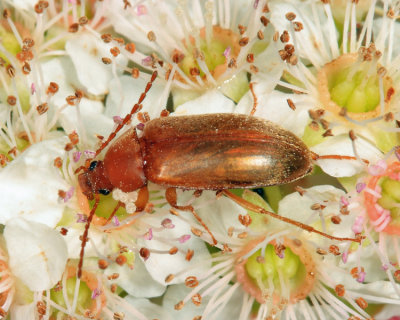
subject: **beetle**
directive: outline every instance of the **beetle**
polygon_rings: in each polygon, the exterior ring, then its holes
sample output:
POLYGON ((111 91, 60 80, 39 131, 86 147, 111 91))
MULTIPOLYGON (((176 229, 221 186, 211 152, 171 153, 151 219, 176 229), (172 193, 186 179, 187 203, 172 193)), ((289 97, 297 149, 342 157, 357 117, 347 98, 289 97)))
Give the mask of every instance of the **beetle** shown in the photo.
MULTIPOLYGON (((137 190, 146 190, 147 182, 152 182, 166 188, 166 200, 174 208, 191 211, 210 235, 215 245, 216 239, 195 212, 192 206, 177 206, 176 188, 188 190, 215 190, 230 198, 246 209, 268 215, 312 232, 320 234, 331 239, 340 240, 360 241, 357 239, 334 237, 305 224, 277 215, 251 203, 231 193, 228 189, 241 188, 253 188, 284 184, 300 179, 312 171, 315 156, 297 136, 273 123, 256 117, 240 114, 219 113, 198 115, 160 117, 146 123, 142 134, 139 138, 135 127, 131 128, 114 141, 105 154, 103 160, 90 160, 78 177, 80 188, 89 199, 95 197, 96 201, 88 220, 82 240, 81 259, 78 270, 82 268, 82 262, 89 225, 98 203, 98 194, 109 194, 115 187, 125 192, 131 192, 137 190)), ((96 156, 109 144, 116 134, 139 108, 155 77, 154 72, 152 77, 140 99, 123 121, 97 151, 96 156)), ((141 206, 148 201, 148 194, 144 192, 141 206)))

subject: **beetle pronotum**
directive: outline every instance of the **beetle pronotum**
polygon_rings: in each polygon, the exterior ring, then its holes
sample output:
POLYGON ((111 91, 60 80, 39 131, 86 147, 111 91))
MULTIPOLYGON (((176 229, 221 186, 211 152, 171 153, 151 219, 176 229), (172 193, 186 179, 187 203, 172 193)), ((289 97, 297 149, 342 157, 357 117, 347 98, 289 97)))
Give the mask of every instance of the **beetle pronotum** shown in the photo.
MULTIPOLYGON (((314 155, 300 139, 293 134, 268 121, 251 116, 239 114, 205 114, 193 116, 162 117, 147 122, 140 139, 137 135, 136 128, 129 129, 110 146, 101 162, 90 158, 79 177, 79 183, 83 193, 89 198, 95 198, 95 203, 88 218, 83 236, 78 271, 78 278, 81 274, 85 244, 88 239, 88 230, 99 201, 99 194, 109 194, 115 187, 126 193, 141 189, 139 210, 143 210, 143 205, 148 201, 147 180, 167 188, 166 199, 172 207, 192 212, 210 235, 215 245, 216 240, 205 224, 197 215, 192 206, 177 206, 176 188, 199 190, 214 190, 220 192, 248 210, 268 215, 311 232, 317 233, 330 239, 344 241, 360 241, 359 239, 335 237, 302 223, 270 212, 235 195, 228 190, 234 188, 252 188, 289 183, 303 177, 312 171, 314 155)), ((122 128, 141 107, 142 102, 157 76, 155 71, 138 102, 124 119, 95 153, 95 158, 111 141, 122 128)), ((325 158, 339 158, 354 159, 353 157, 333 156, 325 156, 325 158)))

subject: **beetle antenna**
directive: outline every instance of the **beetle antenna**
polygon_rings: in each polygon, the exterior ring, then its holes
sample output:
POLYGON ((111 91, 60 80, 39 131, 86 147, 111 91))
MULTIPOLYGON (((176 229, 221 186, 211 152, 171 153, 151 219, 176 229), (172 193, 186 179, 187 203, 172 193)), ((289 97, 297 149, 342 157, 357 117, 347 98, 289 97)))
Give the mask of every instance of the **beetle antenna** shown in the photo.
POLYGON ((100 200, 100 198, 98 194, 94 194, 95 200, 94 206, 91 210, 86 223, 84 232, 82 236, 82 240, 81 249, 79 257, 79 261, 77 271, 77 278, 81 278, 84 254, 85 247, 88 240, 88 234, 91 222, 93 218, 98 205, 100 200))
POLYGON ((264 209, 234 194, 227 190, 223 190, 220 192, 244 208, 251 211, 263 214, 265 214, 282 221, 293 225, 303 229, 309 232, 316 233, 332 240, 345 241, 351 241, 361 243, 362 238, 348 238, 336 237, 323 232, 316 229, 306 224, 285 217, 264 209))
MULTIPOLYGON (((144 100, 153 83, 157 77, 157 71, 154 71, 149 81, 146 86, 145 90, 144 91, 141 95, 138 101, 132 108, 129 114, 127 114, 123 120, 109 136, 107 140, 103 142, 99 149, 95 152, 95 154, 88 162, 90 163, 91 160, 101 153, 102 150, 104 150, 110 142, 114 139, 116 135, 131 119, 133 115, 134 114, 142 108, 142 103, 144 100)), ((88 166, 88 163, 85 165, 88 166)))

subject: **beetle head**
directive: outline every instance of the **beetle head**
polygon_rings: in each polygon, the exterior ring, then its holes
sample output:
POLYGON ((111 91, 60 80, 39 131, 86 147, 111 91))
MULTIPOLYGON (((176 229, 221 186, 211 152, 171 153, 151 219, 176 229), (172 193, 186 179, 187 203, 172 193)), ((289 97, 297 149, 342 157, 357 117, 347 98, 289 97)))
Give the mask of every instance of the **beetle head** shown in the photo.
POLYGON ((94 194, 101 194, 106 195, 110 193, 114 188, 109 179, 103 163, 103 161, 92 161, 89 167, 84 171, 86 172, 81 173, 78 177, 79 184, 83 194, 92 200, 94 194))

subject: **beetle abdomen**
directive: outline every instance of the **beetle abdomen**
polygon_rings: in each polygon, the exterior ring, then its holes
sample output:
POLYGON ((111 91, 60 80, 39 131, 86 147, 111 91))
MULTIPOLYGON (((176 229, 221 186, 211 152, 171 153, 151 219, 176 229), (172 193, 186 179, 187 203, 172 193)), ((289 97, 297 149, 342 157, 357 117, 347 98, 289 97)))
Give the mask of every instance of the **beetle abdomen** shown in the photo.
POLYGON ((155 119, 146 125, 142 139, 144 143, 145 174, 148 180, 160 185, 191 189, 207 189, 248 188, 287 183, 300 178, 309 173, 312 167, 311 162, 310 152, 301 140, 291 133, 271 123, 258 118, 235 114, 205 114, 207 115, 171 117, 155 119))

